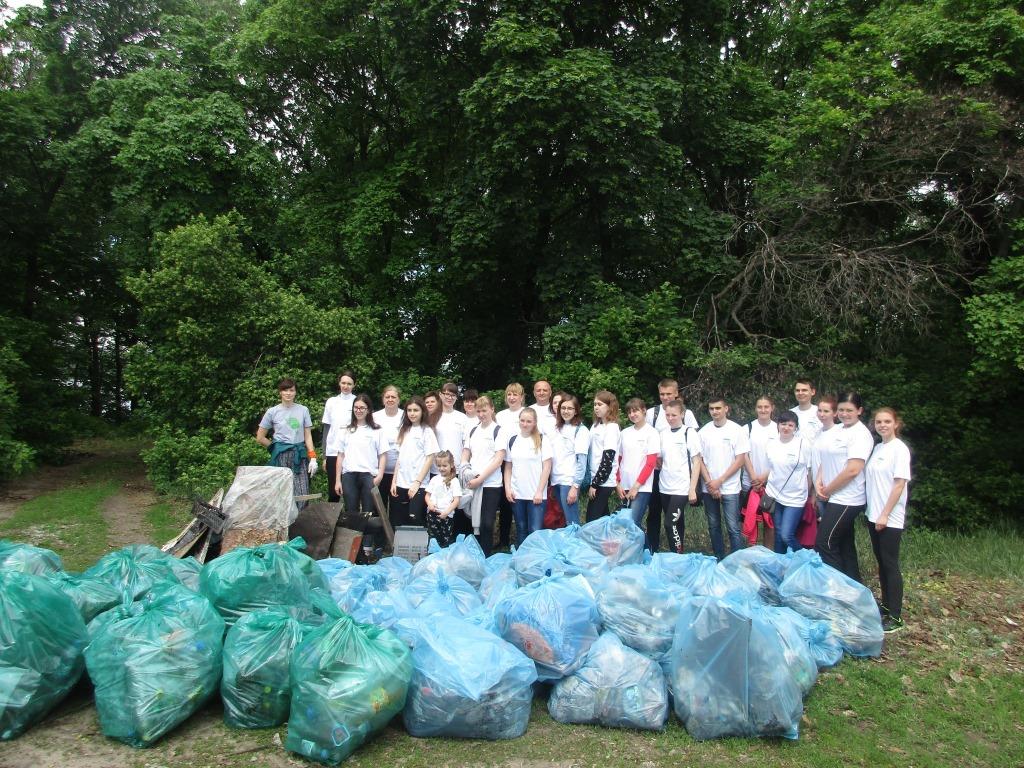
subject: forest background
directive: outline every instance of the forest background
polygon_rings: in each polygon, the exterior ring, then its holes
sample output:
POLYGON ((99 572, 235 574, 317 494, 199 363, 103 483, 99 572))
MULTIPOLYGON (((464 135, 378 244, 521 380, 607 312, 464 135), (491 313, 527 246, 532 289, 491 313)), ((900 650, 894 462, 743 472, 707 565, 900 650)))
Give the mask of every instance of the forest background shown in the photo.
POLYGON ((358 388, 376 394, 388 382, 416 394, 449 379, 486 391, 543 377, 586 400, 598 388, 651 398, 661 377, 676 376, 697 413, 713 391, 735 402, 734 417, 749 420, 756 396, 766 392, 788 407, 795 376, 810 375, 824 392, 855 385, 871 406, 892 405, 902 412, 915 458, 914 518, 931 526, 967 529, 1021 515, 1024 417, 1024 154, 1024 23, 1020 4, 1004 0, 589 2, 550 0, 46 0, 41 7, 9 8, 0 4, 0 267, 7 288, 0 296, 0 480, 57 457, 69 441, 123 421, 152 437, 144 459, 160 491, 204 493, 229 481, 236 465, 266 461, 251 435, 281 376, 294 376, 315 420, 342 367, 355 370, 358 388))

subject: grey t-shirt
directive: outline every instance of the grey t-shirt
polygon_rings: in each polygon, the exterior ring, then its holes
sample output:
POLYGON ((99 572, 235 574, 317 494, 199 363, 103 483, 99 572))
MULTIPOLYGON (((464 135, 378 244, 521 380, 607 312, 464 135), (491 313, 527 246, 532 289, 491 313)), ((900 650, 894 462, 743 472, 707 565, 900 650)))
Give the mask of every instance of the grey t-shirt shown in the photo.
POLYGON ((294 403, 290 406, 279 404, 274 406, 267 410, 260 423, 260 427, 272 432, 272 438, 273 442, 292 444, 304 442, 304 429, 312 427, 311 417, 307 408, 300 404, 294 403))

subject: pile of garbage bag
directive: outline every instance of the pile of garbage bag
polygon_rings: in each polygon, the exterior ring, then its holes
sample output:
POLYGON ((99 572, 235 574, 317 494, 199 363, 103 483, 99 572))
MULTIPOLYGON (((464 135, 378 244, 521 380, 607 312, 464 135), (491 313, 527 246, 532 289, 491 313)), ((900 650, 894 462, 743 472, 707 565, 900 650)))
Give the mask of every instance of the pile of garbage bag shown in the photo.
POLYGON ((519 585, 524 586, 548 576, 562 575, 567 576, 582 575, 594 584, 600 581, 609 568, 606 558, 578 536, 581 528, 575 524, 561 529, 543 529, 530 534, 519 548, 513 553, 512 563, 518 577, 519 585))
POLYGON ((130 602, 139 598, 155 586, 164 583, 181 584, 172 561, 177 559, 149 545, 132 545, 106 554, 94 565, 84 572, 85 576, 105 581, 119 590, 123 599, 130 602))
POLYGON ((87 625, 95 616, 120 604, 122 600, 122 593, 111 584, 98 578, 58 571, 47 576, 49 582, 72 600, 84 621, 87 625))
POLYGON ((664 656, 672 645, 681 600, 687 595, 679 585, 661 580, 652 569, 641 565, 624 565, 612 570, 602 584, 597 594, 597 603, 604 628, 614 633, 628 646, 656 660, 664 656))
POLYGON ((613 514, 598 518, 585 524, 576 532, 576 536, 604 558, 610 568, 622 565, 642 562, 645 542, 645 532, 633 521, 631 511, 627 508, 619 510, 613 514))
POLYGON ((51 550, 27 544, 0 539, 0 570, 14 570, 41 576, 46 576, 63 571, 63 564, 60 556, 51 550))

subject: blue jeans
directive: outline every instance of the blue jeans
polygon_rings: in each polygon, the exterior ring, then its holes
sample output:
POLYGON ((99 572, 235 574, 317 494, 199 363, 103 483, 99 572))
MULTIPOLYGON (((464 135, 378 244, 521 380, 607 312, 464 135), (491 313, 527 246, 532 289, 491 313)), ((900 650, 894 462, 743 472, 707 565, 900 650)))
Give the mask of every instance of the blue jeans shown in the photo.
POLYGON ((796 537, 796 532, 803 515, 803 506, 786 506, 777 501, 773 511, 773 517, 775 529, 774 552, 786 555, 787 550, 797 551, 802 548, 796 537))
POLYGON ((643 519, 648 507, 652 494, 651 492, 638 492, 637 495, 629 505, 634 523, 641 527, 643 519))
POLYGON ((521 547, 525 539, 529 534, 542 528, 546 501, 534 505, 532 498, 529 499, 518 499, 512 503, 512 509, 515 520, 517 547, 521 547))
POLYGON ((716 557, 720 560, 724 558, 725 554, 724 544, 721 527, 721 522, 723 511, 730 544, 730 551, 737 551, 744 548, 744 539, 742 535, 739 511, 739 494, 722 494, 718 500, 706 492, 703 496, 704 505, 713 551, 716 557))
POLYGON ((567 500, 571 485, 558 485, 553 487, 555 487, 560 505, 566 520, 566 525, 580 524, 579 507, 579 489, 576 502, 570 505, 567 500))

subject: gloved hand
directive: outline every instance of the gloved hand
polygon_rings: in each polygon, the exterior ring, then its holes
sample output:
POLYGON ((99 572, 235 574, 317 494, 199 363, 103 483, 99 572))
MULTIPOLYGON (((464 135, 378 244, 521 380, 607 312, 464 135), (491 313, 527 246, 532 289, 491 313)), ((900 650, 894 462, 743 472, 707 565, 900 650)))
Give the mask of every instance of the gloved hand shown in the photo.
POLYGON ((316 458, 311 458, 308 462, 308 474, 311 479, 314 477, 318 470, 318 464, 316 458))

